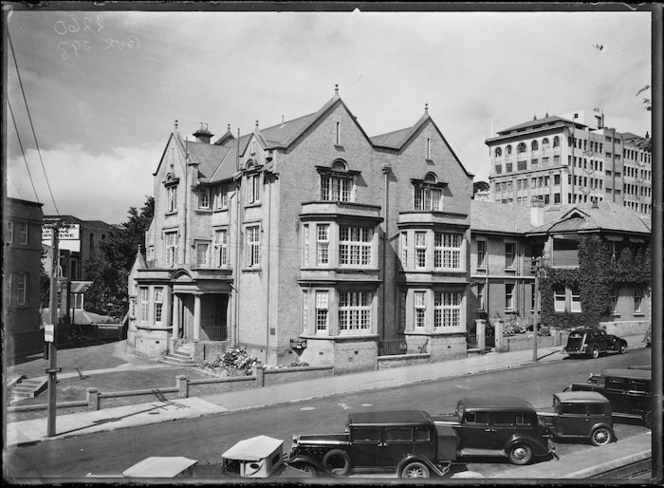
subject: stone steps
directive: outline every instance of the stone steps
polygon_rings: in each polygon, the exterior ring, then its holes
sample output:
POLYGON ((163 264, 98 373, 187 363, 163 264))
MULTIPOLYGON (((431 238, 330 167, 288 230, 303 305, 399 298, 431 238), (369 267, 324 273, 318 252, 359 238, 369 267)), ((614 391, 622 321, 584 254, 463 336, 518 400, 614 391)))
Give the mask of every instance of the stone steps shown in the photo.
POLYGON ((16 383, 12 390, 12 403, 25 399, 36 397, 47 388, 48 379, 44 377, 37 377, 39 378, 21 379, 16 383))
POLYGON ((192 348, 189 344, 188 346, 181 347, 167 354, 160 359, 160 362, 171 365, 185 367, 193 367, 198 365, 193 359, 192 348))

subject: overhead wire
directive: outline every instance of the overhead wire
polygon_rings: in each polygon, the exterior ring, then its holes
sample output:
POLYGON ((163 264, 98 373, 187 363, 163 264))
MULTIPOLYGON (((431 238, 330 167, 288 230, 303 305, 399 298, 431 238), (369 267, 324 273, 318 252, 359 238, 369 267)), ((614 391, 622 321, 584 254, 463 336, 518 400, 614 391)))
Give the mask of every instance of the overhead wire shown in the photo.
POLYGON ((12 107, 8 98, 7 101, 12 120, 16 131, 17 137, 26 167, 28 174, 37 202, 39 202, 39 199, 30 170, 23 146, 18 129, 18 128, 12 107))
MULTIPOLYGON (((7 36, 12 54, 22 94, 31 128, 37 150, 46 182, 49 193, 58 217, 60 213, 52 193, 51 187, 39 146, 27 99, 23 85, 14 49, 9 30, 7 28, 7 36)), ((16 128, 17 134, 18 136, 18 128, 16 128)), ((14 123, 16 125, 15 120, 14 123)), ((24 157, 25 159, 25 152, 24 157)), ((26 164, 27 166, 27 159, 26 164)))

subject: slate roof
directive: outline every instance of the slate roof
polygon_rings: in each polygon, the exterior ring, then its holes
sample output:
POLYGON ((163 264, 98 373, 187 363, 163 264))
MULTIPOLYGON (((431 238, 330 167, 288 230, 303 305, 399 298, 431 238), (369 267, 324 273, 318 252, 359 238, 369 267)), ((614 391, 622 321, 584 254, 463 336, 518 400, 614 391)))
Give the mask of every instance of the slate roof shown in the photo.
POLYGON ((539 126, 547 125, 559 122, 563 122, 572 123, 570 120, 562 118, 558 116, 552 116, 539 119, 531 120, 511 127, 497 132, 497 134, 504 135, 509 132, 515 131, 521 129, 529 128, 539 126))
MULTIPOLYGON (((213 183, 230 179, 237 171, 236 167, 238 139, 233 139, 226 142, 223 146, 228 149, 225 155, 207 181, 213 183)), ((253 134, 245 134, 239 138, 240 154, 244 153, 253 134)))
POLYGON ((218 145, 195 141, 190 141, 185 143, 191 161, 198 163, 198 170, 201 176, 200 179, 204 181, 212 176, 224 157, 229 151, 229 147, 222 145, 218 145))
POLYGON ((499 233, 522 234, 534 229, 530 222, 531 208, 497 202, 475 200, 471 200, 471 232, 494 232, 499 233))
POLYGON ((621 205, 603 201, 597 203, 597 208, 593 208, 593 203, 581 203, 564 205, 559 207, 551 207, 545 211, 544 225, 532 230, 532 234, 551 232, 577 231, 581 232, 602 231, 607 231, 634 234, 650 234, 650 225, 643 219, 641 215, 621 205), (583 221, 574 219, 575 211, 583 217, 583 221))
POLYGON ((384 134, 371 137, 371 141, 374 145, 384 147, 388 147, 393 149, 397 149, 401 147, 405 142, 412 128, 406 128, 399 130, 395 131, 384 134))
POLYGON ((302 131, 306 130, 317 117, 319 113, 317 112, 303 116, 260 130, 260 133, 270 146, 282 146, 290 139, 302 131))

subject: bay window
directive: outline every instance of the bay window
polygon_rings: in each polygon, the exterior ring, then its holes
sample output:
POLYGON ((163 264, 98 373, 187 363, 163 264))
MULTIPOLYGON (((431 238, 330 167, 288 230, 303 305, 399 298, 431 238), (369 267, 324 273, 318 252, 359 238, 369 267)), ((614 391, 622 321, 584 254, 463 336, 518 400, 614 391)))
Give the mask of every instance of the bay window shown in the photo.
POLYGON ((461 266, 461 254, 462 234, 435 233, 434 238, 434 268, 459 269, 461 266))
POLYGON ((372 263, 372 245, 373 229, 366 227, 344 226, 340 226, 339 243, 339 253, 340 265, 345 266, 351 265, 360 266, 370 266, 372 263))
POLYGON ((415 252, 416 268, 426 268, 426 232, 415 232, 415 252))
POLYGON ((458 327, 460 325, 461 309, 461 293, 455 292, 436 292, 434 295, 434 329, 458 327))
POLYGON ((329 264, 329 232, 330 224, 319 224, 316 226, 317 230, 316 242, 317 248, 317 265, 325 265, 329 264))
POLYGON ((163 287, 154 287, 154 323, 162 323, 163 294, 163 287))
POLYGON ((339 293, 338 316, 338 325, 340 334, 347 333, 356 333, 367 332, 371 330, 371 302, 372 294, 369 292, 349 292, 343 291, 339 293))

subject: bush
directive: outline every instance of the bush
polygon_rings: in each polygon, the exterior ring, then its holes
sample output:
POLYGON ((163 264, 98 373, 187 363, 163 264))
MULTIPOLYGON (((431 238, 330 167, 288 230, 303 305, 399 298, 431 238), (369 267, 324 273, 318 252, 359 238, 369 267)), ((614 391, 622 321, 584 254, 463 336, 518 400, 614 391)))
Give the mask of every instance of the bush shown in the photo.
POLYGON ((253 356, 249 355, 245 349, 236 346, 228 349, 221 355, 217 355, 216 359, 210 362, 205 361, 199 366, 203 369, 211 370, 216 373, 223 372, 228 376, 247 376, 252 374, 252 370, 254 365, 260 364, 260 360, 253 356))

